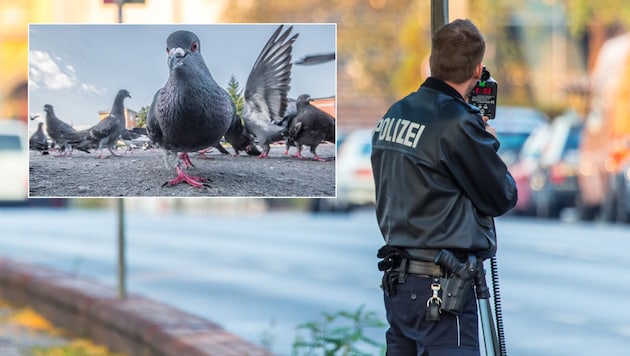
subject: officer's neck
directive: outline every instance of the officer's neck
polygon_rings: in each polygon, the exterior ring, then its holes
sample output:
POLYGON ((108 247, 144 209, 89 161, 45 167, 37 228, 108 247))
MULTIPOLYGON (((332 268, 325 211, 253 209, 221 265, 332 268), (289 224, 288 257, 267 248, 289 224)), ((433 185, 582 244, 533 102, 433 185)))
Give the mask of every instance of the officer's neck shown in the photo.
POLYGON ((462 97, 463 98, 467 98, 470 92, 478 80, 473 77, 470 78, 470 79, 464 82, 459 84, 449 81, 443 81, 457 91, 462 97))

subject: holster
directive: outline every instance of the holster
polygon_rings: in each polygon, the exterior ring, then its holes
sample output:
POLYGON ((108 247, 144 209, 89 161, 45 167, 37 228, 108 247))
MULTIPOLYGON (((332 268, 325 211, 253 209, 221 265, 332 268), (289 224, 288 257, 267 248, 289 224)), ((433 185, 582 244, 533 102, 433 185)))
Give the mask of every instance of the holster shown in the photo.
POLYGON ((458 314, 462 312, 473 291, 473 286, 477 273, 477 258, 473 255, 469 255, 468 259, 465 263, 458 260, 452 253, 447 250, 441 250, 436 257, 435 263, 446 269, 448 273, 447 277, 440 278, 440 282, 442 290, 442 302, 441 311, 448 312, 454 314, 458 314))

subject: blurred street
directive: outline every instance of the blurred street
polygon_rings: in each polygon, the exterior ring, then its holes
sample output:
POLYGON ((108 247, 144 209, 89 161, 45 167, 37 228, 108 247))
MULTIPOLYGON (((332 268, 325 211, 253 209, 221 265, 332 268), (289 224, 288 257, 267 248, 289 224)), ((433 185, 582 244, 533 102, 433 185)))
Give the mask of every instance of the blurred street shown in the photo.
MULTIPOLYGON (((296 325, 321 319, 321 312, 354 311, 362 304, 385 320, 379 287, 380 275, 376 268, 376 251, 382 243, 372 210, 368 209, 349 214, 313 215, 291 212, 244 215, 155 215, 127 214, 128 288, 131 293, 141 294, 219 323, 228 330, 254 343, 269 343, 273 351, 281 355, 290 355, 296 325)), ((625 312, 629 307, 630 281, 617 273, 630 268, 626 254, 630 245, 625 226, 510 217, 497 220, 500 241, 498 259, 508 351, 510 355, 623 355, 630 346, 630 325, 625 312)), ((0 215, 0 255, 20 261, 49 266, 114 286, 116 282, 116 214, 112 211, 21 209, 4 209, 0 215)), ((384 338, 379 331, 374 338, 384 342, 384 338)))

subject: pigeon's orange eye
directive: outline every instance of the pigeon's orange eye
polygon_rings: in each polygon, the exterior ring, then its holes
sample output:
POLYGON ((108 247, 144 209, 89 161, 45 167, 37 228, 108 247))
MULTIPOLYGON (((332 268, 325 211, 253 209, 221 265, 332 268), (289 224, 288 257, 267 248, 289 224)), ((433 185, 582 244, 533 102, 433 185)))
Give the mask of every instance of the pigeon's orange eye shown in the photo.
POLYGON ((191 46, 191 50, 194 52, 196 52, 198 50, 198 46, 197 42, 193 42, 191 46))

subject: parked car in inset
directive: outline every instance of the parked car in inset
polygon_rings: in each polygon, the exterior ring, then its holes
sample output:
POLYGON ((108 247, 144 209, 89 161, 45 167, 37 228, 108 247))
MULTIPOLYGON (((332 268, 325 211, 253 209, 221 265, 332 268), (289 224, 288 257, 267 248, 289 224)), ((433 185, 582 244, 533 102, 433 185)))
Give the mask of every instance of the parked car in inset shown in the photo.
POLYGON ((579 144, 583 126, 581 119, 575 112, 567 112, 554 120, 549 127, 549 132, 546 143, 542 149, 537 166, 530 178, 530 188, 532 201, 536 216, 543 217, 558 218, 563 208, 575 207, 578 194, 577 173, 579 166, 579 144))

